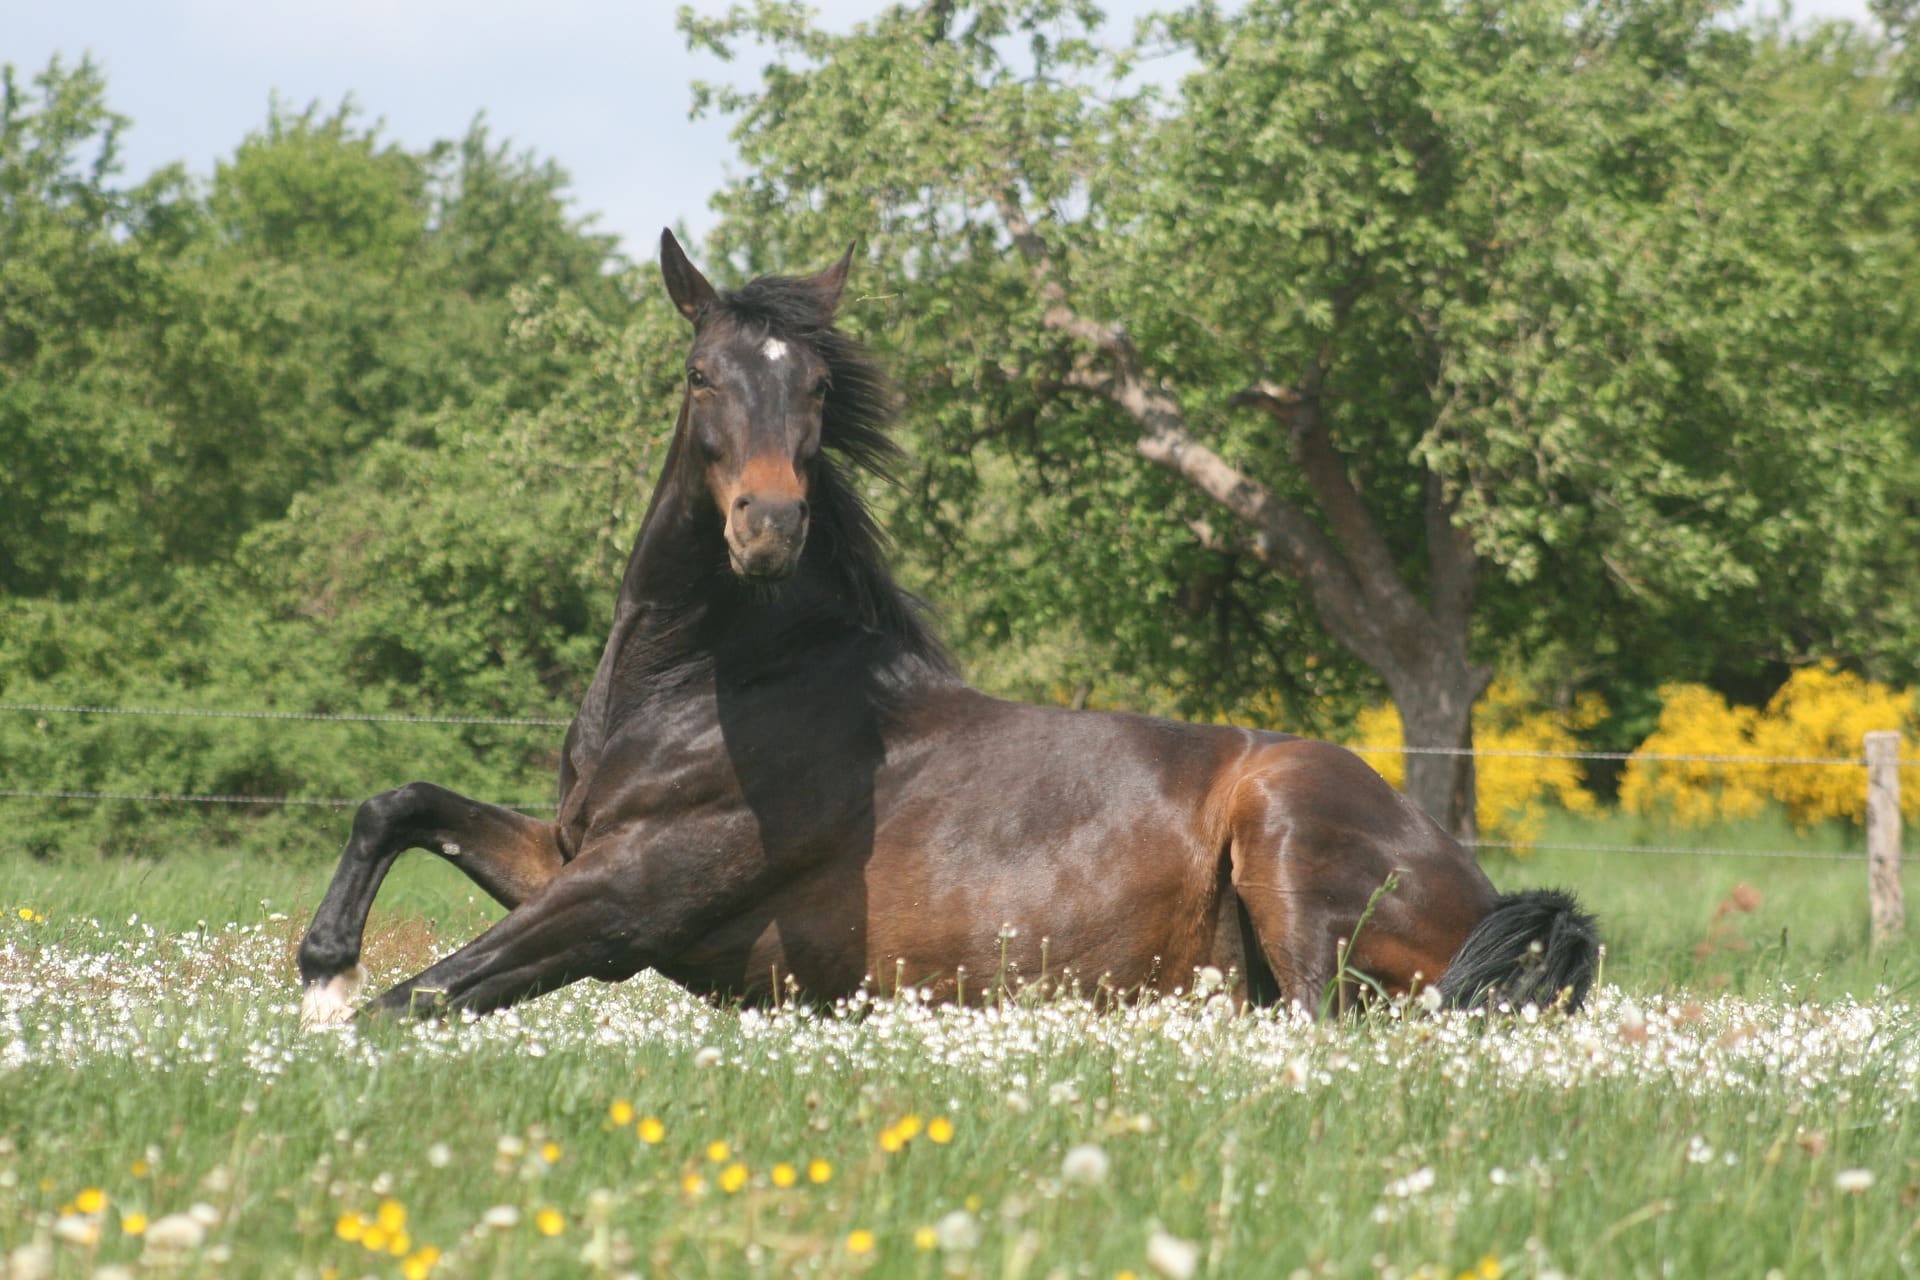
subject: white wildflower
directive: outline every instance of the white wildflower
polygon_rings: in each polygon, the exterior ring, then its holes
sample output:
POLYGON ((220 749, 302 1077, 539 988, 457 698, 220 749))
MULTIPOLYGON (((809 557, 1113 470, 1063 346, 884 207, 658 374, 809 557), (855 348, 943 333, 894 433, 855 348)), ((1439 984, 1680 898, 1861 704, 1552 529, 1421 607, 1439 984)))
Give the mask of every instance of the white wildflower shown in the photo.
POLYGON ((54 1260, 51 1248, 43 1243, 36 1242, 18 1246, 7 1258, 7 1274, 11 1280, 45 1280, 52 1275, 54 1260))
POLYGON ((1062 1160, 1061 1173, 1064 1182, 1085 1186, 1097 1186, 1105 1182, 1109 1171, 1109 1158, 1100 1146, 1090 1143, 1082 1143, 1070 1149, 1062 1160))
POLYGON ((1197 1244, 1172 1235, 1157 1228, 1149 1237, 1146 1250, 1146 1260, 1151 1269, 1168 1280, 1190 1280, 1197 1269, 1200 1251, 1197 1244))
POLYGON ((1862 1194, 1874 1186, 1875 1176, 1871 1170, 1860 1168, 1841 1170, 1835 1177, 1834 1184, 1836 1190, 1846 1194, 1862 1194))
POLYGON ((936 1225, 936 1238, 942 1250, 951 1253, 966 1253, 977 1247, 980 1241, 979 1225, 973 1215, 963 1210, 954 1210, 943 1216, 936 1225))
POLYGON ((145 1260, 165 1260, 173 1255, 197 1249, 205 1243, 207 1228, 198 1218, 186 1213, 172 1213, 152 1222, 143 1236, 145 1244, 145 1260))
POLYGON ((490 1207, 482 1214, 481 1221, 487 1226, 498 1229, 510 1229, 520 1222, 520 1212, 516 1206, 502 1204, 490 1207))

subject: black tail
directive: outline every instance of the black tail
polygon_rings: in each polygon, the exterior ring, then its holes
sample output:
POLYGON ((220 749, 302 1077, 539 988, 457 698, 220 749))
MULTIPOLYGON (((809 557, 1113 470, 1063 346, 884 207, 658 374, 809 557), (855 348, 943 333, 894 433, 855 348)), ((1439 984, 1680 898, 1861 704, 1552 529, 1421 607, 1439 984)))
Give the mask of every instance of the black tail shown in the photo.
POLYGON ((1594 917, 1581 910, 1571 894, 1557 890, 1534 890, 1500 896, 1493 910, 1473 929, 1452 960, 1436 989, 1446 1007, 1458 1008, 1504 1004, 1516 1009, 1530 1002, 1543 1010, 1565 996, 1568 1012, 1580 1007, 1598 971, 1600 943, 1594 917))

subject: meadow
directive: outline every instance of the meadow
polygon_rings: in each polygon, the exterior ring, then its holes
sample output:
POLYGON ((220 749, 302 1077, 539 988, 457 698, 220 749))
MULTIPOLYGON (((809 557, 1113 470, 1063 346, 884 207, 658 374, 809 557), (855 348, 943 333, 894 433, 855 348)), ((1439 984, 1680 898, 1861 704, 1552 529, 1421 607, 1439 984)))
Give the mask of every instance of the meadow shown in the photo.
MULTIPOLYGON (((1488 862, 1502 886, 1567 884, 1601 914, 1610 945, 1604 981, 1576 1016, 1420 1016, 1391 1008, 1329 1026, 1275 1011, 1240 1013, 1208 990, 1111 1012, 1060 999, 962 1011, 893 998, 819 1009, 718 1010, 650 977, 615 987, 587 983, 492 1019, 304 1033, 298 1026, 292 950, 331 867, 326 858, 262 858, 182 848, 164 859, 0 858, 0 1255, 12 1276, 574 1276, 1414 1277, 1895 1276, 1920 1274, 1920 1167, 1910 1135, 1920 1118, 1920 945, 1866 952, 1863 868, 1854 862, 1562 851, 1488 862)), ((495 915, 454 872, 423 856, 401 861, 382 898, 367 956, 376 981, 400 977, 495 915)), ((1856 837, 1757 823, 1687 836, 1705 847, 1839 849, 1856 837)), ((1625 819, 1563 819, 1542 834, 1549 843, 1653 843, 1625 819)), ((316 845, 332 843, 327 815, 314 821, 316 845)))

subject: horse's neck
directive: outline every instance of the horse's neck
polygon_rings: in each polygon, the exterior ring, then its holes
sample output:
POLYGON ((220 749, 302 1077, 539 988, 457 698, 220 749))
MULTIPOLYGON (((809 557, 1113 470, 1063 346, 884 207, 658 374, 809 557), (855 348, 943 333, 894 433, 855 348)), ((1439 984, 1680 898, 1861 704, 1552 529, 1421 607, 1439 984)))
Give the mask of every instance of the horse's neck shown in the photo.
POLYGON ((616 722, 623 664, 630 666, 635 649, 649 649, 663 657, 660 631, 668 626, 698 630, 702 605, 697 592, 699 574, 708 573, 717 549, 705 545, 696 511, 684 501, 675 466, 677 449, 671 452, 663 469, 668 477, 657 486, 627 562, 616 602, 614 618, 594 676, 576 714, 572 753, 575 768, 583 774, 616 722))
POLYGON ((804 553, 796 575, 768 599, 754 602, 751 591, 727 578, 720 522, 698 492, 687 499, 684 476, 662 481, 626 565, 611 630, 578 716, 580 745, 591 750, 623 715, 627 701, 645 700, 655 679, 671 680, 688 669, 721 660, 750 665, 779 657, 782 644, 794 633, 815 623, 859 625, 854 593, 832 566, 828 531, 819 530, 804 553))

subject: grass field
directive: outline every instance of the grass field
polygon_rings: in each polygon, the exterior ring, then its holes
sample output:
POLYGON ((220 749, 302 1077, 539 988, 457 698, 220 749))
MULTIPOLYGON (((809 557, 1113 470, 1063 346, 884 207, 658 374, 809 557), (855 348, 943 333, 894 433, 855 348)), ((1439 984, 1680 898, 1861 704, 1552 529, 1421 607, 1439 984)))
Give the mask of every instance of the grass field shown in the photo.
MULTIPOLYGON (((511 1014, 473 1022, 301 1033, 291 951, 329 871, 326 859, 245 860, 207 851, 145 861, 0 858, 0 1244, 15 1275, 218 1274, 237 1276, 819 1275, 1052 1277, 1181 1276, 1899 1276, 1920 1273, 1920 945, 1866 954, 1864 869, 1855 863, 1619 853, 1555 853, 1489 864, 1502 885, 1567 884, 1602 915, 1610 946, 1605 982, 1588 1011, 1571 1019, 1371 1018, 1328 1027, 1192 996, 1105 1014, 1066 1001, 961 1012, 894 1000, 830 1013, 718 1011, 659 981, 577 986, 511 1014)), ((455 873, 424 857, 401 862, 383 896, 368 957, 377 981, 398 976, 481 927, 494 913, 455 873)), ((1752 828, 1690 837, 1704 845, 1839 848, 1848 837, 1752 828)), ((1672 835, 1586 822, 1545 834, 1564 843, 1665 843, 1672 835)))

